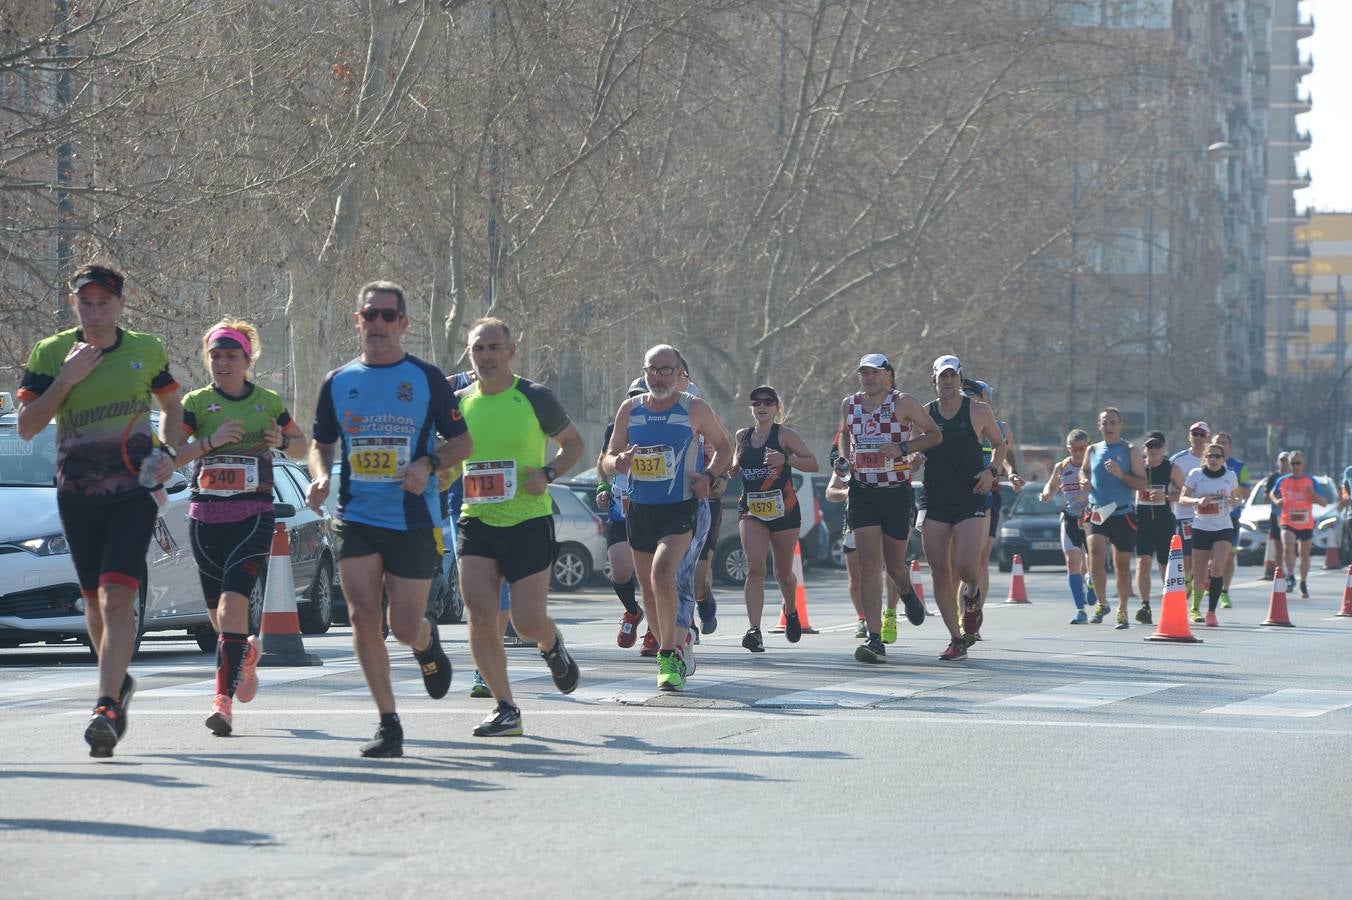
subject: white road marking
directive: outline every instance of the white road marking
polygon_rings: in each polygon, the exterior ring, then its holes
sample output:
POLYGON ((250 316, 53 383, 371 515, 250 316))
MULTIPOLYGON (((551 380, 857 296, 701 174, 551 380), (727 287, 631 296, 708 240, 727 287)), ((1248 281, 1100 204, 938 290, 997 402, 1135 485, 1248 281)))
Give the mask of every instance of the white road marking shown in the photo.
POLYGON ((1226 715, 1284 717, 1315 717, 1340 709, 1352 706, 1352 692, 1336 691, 1325 691, 1293 688, 1280 690, 1269 694, 1205 710, 1207 714, 1226 715))
POLYGON ((758 707, 781 708, 814 708, 821 707, 866 708, 933 690, 977 680, 973 677, 955 677, 948 675, 917 673, 913 672, 898 676, 881 676, 826 685, 820 688, 798 691, 760 699, 753 704, 758 707))
MULTIPOLYGON (((394 682, 393 686, 396 697, 407 698, 426 697, 426 691, 421 675, 394 682)), ((548 678, 548 671, 517 670, 509 668, 508 675, 511 684, 548 678)), ((369 688, 364 684, 359 687, 327 692, 323 696, 369 696, 369 688)), ((461 673, 461 678, 454 678, 452 690, 472 684, 472 674, 463 674, 474 671, 466 667, 453 669, 453 677, 456 672, 461 673)))
POLYGON ((1008 697, 979 705, 987 707, 1008 707, 1058 709, 1092 708, 1123 700, 1180 686, 1174 683, 1084 681, 1078 683, 1063 685, 1038 692, 1008 697))
MULTIPOLYGON (((257 672, 260 688, 309 680, 332 674, 350 672, 358 668, 355 664, 345 665, 336 665, 326 661, 326 665, 309 667, 258 667, 257 672)), ((157 698, 187 696, 209 696, 215 693, 215 678, 206 680, 187 682, 158 688, 137 690, 137 698, 157 698)))
MULTIPOLYGON (((587 703, 611 703, 640 705, 659 696, 683 696, 684 692, 663 692, 657 686, 655 667, 654 672, 643 677, 588 684, 584 676, 582 683, 572 694, 543 693, 537 699, 566 702, 587 703)), ((746 670, 720 670, 714 675, 704 675, 704 670, 697 668, 686 689, 697 698, 701 689, 713 686, 765 677, 771 673, 746 670)))

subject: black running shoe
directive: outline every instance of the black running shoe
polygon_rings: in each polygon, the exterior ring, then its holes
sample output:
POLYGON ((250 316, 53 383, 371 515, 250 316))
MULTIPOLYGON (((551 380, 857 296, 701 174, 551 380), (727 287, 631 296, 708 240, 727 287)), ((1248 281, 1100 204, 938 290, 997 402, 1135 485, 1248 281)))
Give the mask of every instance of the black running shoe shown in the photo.
POLYGON ((756 653, 764 652, 763 638, 760 629, 755 627, 750 627, 746 632, 742 640, 742 646, 751 652, 756 653))
POLYGON ((700 620, 700 631, 704 634, 713 634, 717 626, 717 603, 715 598, 711 595, 697 603, 698 612, 700 620))
POLYGON ((452 683, 452 666, 441 645, 437 623, 429 616, 428 621, 431 627, 431 642, 423 652, 414 652, 415 660, 419 663, 426 691, 431 698, 440 699, 446 695, 452 683))
POLYGON ((796 608, 785 611, 785 635, 787 640, 791 643, 796 643, 800 641, 802 634, 802 630, 801 623, 796 608))
POLYGON ((1142 602, 1135 615, 1136 621, 1142 624, 1148 625, 1152 624, 1152 612, 1149 602, 1142 602))
POLYGON ((90 748, 90 756, 96 758, 109 758, 113 756, 113 750, 122 735, 124 728, 118 725, 123 715, 116 702, 102 703, 95 707, 88 722, 84 737, 90 748))
POLYGON ((496 709, 474 729, 473 735, 479 737, 520 736, 523 732, 520 709, 500 700, 496 709))
POLYGON ((402 757, 402 747, 403 735, 402 726, 398 724, 382 724, 378 728, 373 739, 363 744, 360 749, 361 756, 369 758, 385 758, 402 757))
POLYGON ((541 655, 548 665, 551 675, 560 693, 569 694, 577 687, 580 676, 579 667, 565 646, 560 632, 556 630, 556 640, 553 647, 550 651, 541 651, 541 655))
POLYGON ((1299 584, 1300 594, 1302 599, 1309 599, 1310 596, 1307 585, 1305 581, 1301 581, 1299 584))
POLYGON ((871 637, 857 647, 854 655, 857 661, 868 663, 884 663, 886 659, 886 653, 884 645, 879 637, 871 637))
POLYGON ((124 677, 121 687, 118 703, 121 708, 121 714, 118 718, 117 722, 119 738, 124 734, 127 726, 127 711, 137 688, 137 684, 134 678, 128 673, 124 677))
POLYGON ((913 589, 901 598, 904 607, 907 620, 914 626, 920 626, 925 622, 926 616, 925 606, 913 589))

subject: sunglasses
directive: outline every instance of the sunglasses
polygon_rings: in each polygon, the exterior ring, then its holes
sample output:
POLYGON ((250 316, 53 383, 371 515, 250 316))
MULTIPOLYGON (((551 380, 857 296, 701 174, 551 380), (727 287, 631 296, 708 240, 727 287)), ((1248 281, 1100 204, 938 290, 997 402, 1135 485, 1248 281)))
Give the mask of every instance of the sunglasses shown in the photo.
POLYGON ((771 398, 759 397, 750 399, 750 405, 754 407, 758 407, 762 406, 767 407, 772 407, 777 405, 777 401, 771 398))
POLYGON ((650 366, 646 366, 644 371, 649 374, 665 377, 673 375, 678 371, 677 367, 669 366, 662 366, 658 367, 650 366))
POLYGON ((1304 465, 1304 460, 1297 460, 1295 461, 1291 461, 1290 463, 1291 467, 1304 465))
POLYGON ((1208 459, 1215 459, 1219 460, 1225 458, 1221 455, 1217 454, 1207 454, 1205 458, 1208 459))
POLYGON ((1163 443, 1152 441, 1146 443, 1145 447, 1149 449, 1159 449, 1163 447, 1163 443))
POLYGON ((1193 436, 1202 437, 1207 437, 1209 434, 1209 432, 1201 430, 1194 430, 1189 433, 1193 436))
POLYGON ((360 310, 360 314, 365 321, 372 322, 379 318, 388 323, 392 323, 398 320, 403 314, 396 309, 388 308, 376 308, 368 306, 360 310))

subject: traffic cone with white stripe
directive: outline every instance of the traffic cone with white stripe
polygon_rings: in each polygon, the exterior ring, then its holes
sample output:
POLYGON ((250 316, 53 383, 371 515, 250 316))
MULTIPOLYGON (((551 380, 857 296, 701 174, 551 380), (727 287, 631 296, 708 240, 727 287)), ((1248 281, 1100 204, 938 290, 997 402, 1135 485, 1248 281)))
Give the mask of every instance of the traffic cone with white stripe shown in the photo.
POLYGON ((278 522, 275 528, 265 582, 263 610, 260 629, 261 641, 261 653, 258 666, 323 666, 322 658, 305 652, 301 636, 295 594, 289 541, 285 525, 278 522))
POLYGON ((1283 569, 1279 566, 1274 570, 1273 584, 1268 615, 1267 619, 1260 624, 1266 626, 1273 626, 1294 627, 1289 618, 1284 579, 1283 569))
POLYGON ((1188 620, 1186 580, 1182 552, 1182 538, 1178 535, 1174 535, 1171 542, 1164 596, 1161 603, 1161 611, 1156 633, 1144 639, 1150 641, 1189 643, 1202 643, 1202 640, 1192 635, 1188 620))
MULTIPOLYGON (((918 560, 912 560, 910 570, 911 580, 913 588, 922 605, 926 605, 924 584, 922 571, 918 560)), ((929 616, 937 615, 937 611, 931 609, 926 606, 926 611, 929 616)))
POLYGON ((1024 577, 1024 573, 1021 555, 1015 553, 1012 563, 1012 576, 1009 593, 1005 602, 1013 604, 1027 604, 1031 602, 1028 597, 1024 577))
MULTIPOLYGON (((810 625, 808 611, 800 544, 796 543, 793 562, 793 570, 797 584, 795 595, 795 605, 801 627, 802 634, 818 634, 817 630, 810 625)), ((777 626, 771 633, 779 633, 785 630, 787 623, 786 617, 781 606, 780 618, 777 626)))
MULTIPOLYGON (((1327 548, 1324 557, 1324 568, 1337 570, 1342 567, 1341 562, 1339 544, 1340 535, 1335 535, 1333 541, 1327 548)), ((1348 527, 1344 523, 1341 527, 1348 527)))
POLYGON ((1347 576, 1341 609, 1335 614, 1340 617, 1352 617, 1352 565, 1348 565, 1347 576))

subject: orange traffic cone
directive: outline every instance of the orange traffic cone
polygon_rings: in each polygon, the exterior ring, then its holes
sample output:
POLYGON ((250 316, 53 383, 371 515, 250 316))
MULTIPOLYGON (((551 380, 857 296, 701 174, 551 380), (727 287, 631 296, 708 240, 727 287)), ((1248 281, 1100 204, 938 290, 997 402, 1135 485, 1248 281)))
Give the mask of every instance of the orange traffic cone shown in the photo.
POLYGON ((295 595, 289 542, 285 525, 278 523, 275 529, 265 583, 263 611, 260 630, 262 650, 258 666, 315 666, 324 664, 320 657, 305 652, 301 637, 295 595))
MULTIPOLYGON (((912 560, 910 569, 911 579, 913 589, 922 605, 925 605, 925 592, 921 568, 918 560, 912 560)), ((935 615, 936 613, 930 610, 926 607, 927 615, 935 615)))
POLYGON ((1186 581, 1182 553, 1182 538, 1176 534, 1172 539, 1164 594, 1156 633, 1146 638, 1147 641, 1202 643, 1200 639, 1192 635, 1188 620, 1186 581))
POLYGON ((1277 563, 1275 559, 1265 559, 1264 566, 1264 573, 1261 577, 1261 580, 1272 580, 1274 576, 1273 574, 1277 566, 1277 563))
POLYGON ((1005 603, 1026 604, 1031 602, 1028 597, 1025 584, 1023 566, 1020 554, 1015 554, 1012 563, 1012 578, 1009 593, 1006 599, 1005 603))
MULTIPOLYGON (((811 626, 809 621, 800 544, 795 544, 793 564, 793 571, 797 582, 795 602, 797 612, 803 634, 818 634, 817 630, 811 626)), ((780 633, 784 631, 787 623, 782 607, 778 625, 771 633, 780 633)))
MULTIPOLYGON (((1334 543, 1327 548, 1324 557, 1324 569, 1337 569, 1341 568, 1340 550, 1338 544, 1334 543)), ((1348 527, 1345 523, 1342 527, 1348 527)))
POLYGON ((1352 565, 1348 565, 1347 576, 1341 609, 1335 614, 1340 617, 1352 617, 1352 565))
POLYGON ((1288 614, 1283 572, 1280 566, 1275 569, 1269 610, 1267 619, 1260 624, 1266 626, 1274 626, 1293 627, 1288 614))

